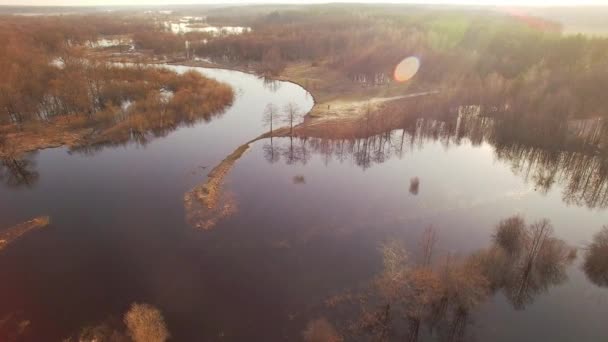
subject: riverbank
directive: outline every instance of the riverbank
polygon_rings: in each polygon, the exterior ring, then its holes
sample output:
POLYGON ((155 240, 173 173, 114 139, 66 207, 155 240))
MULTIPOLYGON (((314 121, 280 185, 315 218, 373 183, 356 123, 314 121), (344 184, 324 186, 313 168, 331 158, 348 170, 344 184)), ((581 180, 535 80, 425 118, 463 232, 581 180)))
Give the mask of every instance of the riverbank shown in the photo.
MULTIPOLYGON (((237 162, 255 142, 273 137, 302 137, 348 138, 368 136, 399 127, 404 115, 390 115, 402 102, 412 98, 437 94, 439 91, 430 91, 402 93, 409 88, 405 85, 362 87, 349 80, 321 68, 307 68, 302 64, 291 64, 281 75, 271 78, 278 81, 294 83, 306 90, 313 97, 314 103, 302 122, 294 126, 293 130, 288 127, 282 127, 263 134, 239 146, 211 170, 205 181, 184 194, 184 206, 187 220, 193 227, 203 230, 213 229, 219 221, 233 214, 238 208, 236 200, 229 195, 224 187, 225 179, 237 162)), ((256 75, 255 69, 241 65, 222 65, 200 60, 176 64, 188 66, 231 70, 256 75)))
MULTIPOLYGON (((316 119, 342 119, 347 120, 365 115, 371 111, 376 112, 381 111, 383 107, 393 101, 405 98, 429 95, 437 93, 437 91, 422 90, 413 88, 410 84, 391 81, 381 85, 369 85, 351 80, 343 74, 336 71, 325 65, 303 62, 289 63, 280 75, 268 77, 275 80, 294 83, 306 89, 314 99, 314 106, 306 115, 307 120, 316 119)), ((215 63, 205 60, 182 61, 169 64, 232 70, 253 74, 257 74, 255 64, 227 64, 215 63)))
POLYGON ((83 122, 82 118, 78 118, 63 116, 52 119, 45 123, 32 123, 21 126, 11 124, 9 125, 0 126, 0 136, 4 137, 0 144, 0 158, 16 158, 23 154, 39 150, 64 146, 71 148, 78 146, 84 143, 88 137, 92 135, 94 131, 92 128, 82 128, 83 122))
POLYGON ((95 72, 86 82, 97 82, 99 89, 94 93, 76 93, 75 89, 55 97, 49 95, 54 102, 48 102, 46 108, 40 108, 41 113, 31 113, 27 115, 14 115, 13 119, 0 122, 0 158, 16 158, 25 153, 42 149, 64 146, 75 148, 106 144, 121 144, 133 140, 144 142, 157 136, 162 136, 184 124, 192 124, 200 120, 210 120, 222 114, 234 101, 234 92, 231 87, 196 72, 177 73, 166 68, 128 67, 112 65, 107 67, 98 66, 92 67, 95 72), (55 110, 52 115, 43 116, 44 110, 55 110), (81 102, 72 101, 72 97, 81 102), (78 104, 69 107, 73 102, 78 104))

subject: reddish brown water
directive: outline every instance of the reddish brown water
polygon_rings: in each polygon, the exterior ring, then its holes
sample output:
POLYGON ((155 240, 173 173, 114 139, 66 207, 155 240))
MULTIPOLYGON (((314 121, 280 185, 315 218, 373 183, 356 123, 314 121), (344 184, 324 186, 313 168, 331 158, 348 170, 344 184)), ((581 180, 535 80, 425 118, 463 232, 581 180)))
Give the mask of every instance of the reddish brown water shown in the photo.
MULTIPOLYGON (((181 128, 144 146, 133 143, 118 147, 107 147, 90 154, 70 153, 64 148, 45 150, 30 156, 32 170, 40 176, 29 186, 0 183, 0 227, 7 227, 40 215, 51 215, 52 225, 29 235, 0 253, 0 318, 15 311, 31 322, 29 341, 58 341, 88 325, 123 315, 132 302, 147 302, 161 309, 175 341, 254 340, 299 340, 308 321, 323 316, 336 323, 350 316, 325 307, 324 299, 367 283, 382 267, 379 245, 388 239, 400 239, 415 256, 423 229, 432 224, 438 232, 437 253, 466 255, 489 245, 498 220, 520 212, 528 221, 550 218, 557 237, 576 247, 583 247, 608 219, 604 206, 575 199, 588 190, 574 187, 566 170, 544 191, 540 191, 533 172, 526 172, 489 143, 472 144, 468 138, 440 138, 397 130, 362 141, 335 141, 272 139, 276 157, 269 158, 269 140, 258 141, 236 164, 225 184, 238 203, 238 212, 209 231, 196 231, 185 222, 183 194, 204 180, 208 171, 238 146, 263 132, 262 114, 267 102, 281 106, 291 100, 308 110, 313 101, 305 90, 291 83, 265 84, 263 80, 239 72, 200 69, 204 73, 237 87, 236 103, 222 116, 209 122, 181 128), (419 177, 418 191, 410 191, 410 179, 419 177)), ((476 309, 467 327, 467 337, 483 341, 600 341, 608 337, 608 289, 592 284, 581 269, 581 255, 567 270, 567 278, 535 294, 523 309, 516 310, 500 291, 476 309)), ((438 340, 423 333, 420 340, 438 340)))

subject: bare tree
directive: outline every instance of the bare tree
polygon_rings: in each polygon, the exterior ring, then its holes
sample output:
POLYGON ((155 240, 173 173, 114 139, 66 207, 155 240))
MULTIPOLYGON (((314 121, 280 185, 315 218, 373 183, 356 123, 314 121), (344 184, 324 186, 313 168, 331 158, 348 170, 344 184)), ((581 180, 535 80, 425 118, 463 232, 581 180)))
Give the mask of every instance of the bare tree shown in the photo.
POLYGON ((279 111, 276 105, 272 103, 268 103, 265 108, 263 116, 263 121, 265 126, 269 126, 271 135, 271 139, 272 139, 273 129, 273 124, 277 121, 279 113, 279 111))
POLYGON ((293 127, 295 122, 301 117, 301 113, 299 108, 297 104, 293 102, 289 102, 284 108, 283 112, 284 118, 283 116, 283 121, 288 124, 289 124, 290 128, 290 136, 293 136, 293 127))
POLYGON ((261 71, 265 74, 274 76, 279 74, 285 67, 285 63, 283 60, 280 49, 276 46, 273 46, 272 48, 264 52, 262 56, 261 71))

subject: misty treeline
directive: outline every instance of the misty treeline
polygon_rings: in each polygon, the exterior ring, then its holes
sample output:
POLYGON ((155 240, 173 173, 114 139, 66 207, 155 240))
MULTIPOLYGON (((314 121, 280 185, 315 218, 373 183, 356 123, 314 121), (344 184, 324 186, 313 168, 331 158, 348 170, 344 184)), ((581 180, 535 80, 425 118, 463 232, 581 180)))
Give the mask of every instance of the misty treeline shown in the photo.
POLYGON ((92 43, 103 37, 115 37, 119 36, 132 38, 134 44, 138 49, 149 50, 161 54, 183 53, 186 39, 201 40, 208 37, 209 33, 199 32, 190 32, 179 36, 168 32, 161 21, 153 17, 137 15, 134 13, 122 12, 110 14, 47 16, 0 16, 0 24, 3 39, 19 40, 22 44, 38 47, 37 51, 42 53, 59 55, 71 47, 82 46, 92 43))
POLYGON ((521 310, 534 302, 537 297, 567 280, 566 268, 576 259, 576 250, 555 236, 550 222, 544 219, 529 224, 521 216, 513 216, 498 222, 490 246, 465 256, 442 254, 438 248, 439 235, 433 227, 426 228, 415 250, 409 250, 401 240, 390 239, 381 245, 383 269, 363 290, 346 292, 329 298, 325 304, 334 310, 335 317, 342 317, 336 322, 346 340, 366 340, 378 341, 401 340, 413 342, 420 340, 459 341, 471 340, 466 328, 472 323, 475 311, 496 293, 501 292, 516 310, 521 310), (345 320, 344 314, 354 307, 359 309, 360 315, 345 320))
POLYGON ((418 56, 421 61, 420 71, 412 81, 412 86, 423 89, 458 89, 462 94, 470 90, 477 97, 468 99, 469 104, 482 104, 488 112, 504 109, 516 116, 522 107, 529 113, 540 107, 552 118, 606 116, 607 100, 602 91, 608 86, 608 39, 561 35, 559 25, 532 18, 522 18, 494 12, 482 11, 432 10, 416 8, 363 6, 337 7, 328 6, 297 10, 272 12, 249 20, 253 30, 242 35, 219 37, 199 46, 196 50, 198 54, 229 62, 242 63, 258 63, 260 71, 278 75, 288 62, 302 61, 340 71, 355 81, 373 84, 383 84, 390 79, 396 65, 405 57, 418 56))
POLYGON ((42 18, 22 19, 0 18, 0 75, 0 124, 14 124, 18 127, 51 122, 56 118, 63 118, 67 129, 77 129, 95 125, 95 129, 113 136, 129 134, 129 130, 142 133, 152 129, 170 127, 181 122, 190 122, 198 118, 209 118, 220 111, 233 100, 233 93, 231 88, 194 72, 179 74, 165 69, 137 64, 111 64, 89 55, 84 45, 101 34, 131 31, 133 26, 106 18, 97 20, 93 17, 42 18))

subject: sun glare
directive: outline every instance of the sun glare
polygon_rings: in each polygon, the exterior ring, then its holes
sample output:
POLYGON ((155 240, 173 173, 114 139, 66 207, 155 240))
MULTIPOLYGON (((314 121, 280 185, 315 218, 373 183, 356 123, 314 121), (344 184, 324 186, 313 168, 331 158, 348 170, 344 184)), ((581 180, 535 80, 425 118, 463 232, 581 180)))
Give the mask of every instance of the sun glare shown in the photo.
POLYGON ((405 82, 409 80, 415 76, 418 71, 420 67, 420 60, 416 57, 412 56, 404 59, 396 66, 394 73, 394 79, 398 82, 405 82))

